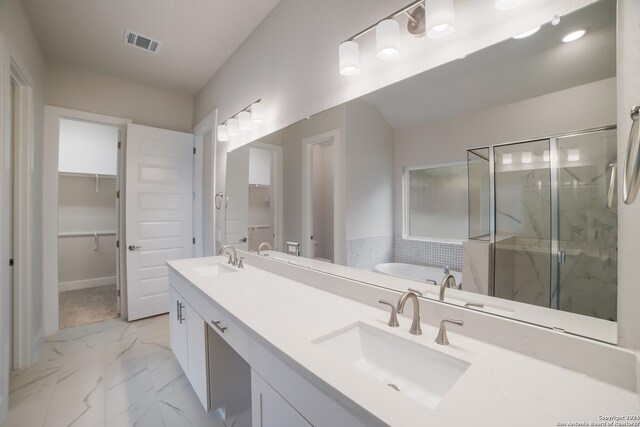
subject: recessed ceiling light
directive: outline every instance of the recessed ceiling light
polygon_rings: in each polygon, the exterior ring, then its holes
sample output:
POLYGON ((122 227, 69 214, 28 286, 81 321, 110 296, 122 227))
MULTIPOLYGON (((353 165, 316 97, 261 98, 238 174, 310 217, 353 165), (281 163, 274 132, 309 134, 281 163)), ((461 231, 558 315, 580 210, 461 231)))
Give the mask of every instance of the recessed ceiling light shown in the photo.
POLYGON ((494 5, 496 9, 501 10, 507 10, 520 6, 526 2, 528 0, 496 0, 494 5))
POLYGON ((513 39, 522 39, 530 36, 534 34, 540 30, 541 26, 539 26, 524 32, 513 37, 513 39))
POLYGON ((575 41, 582 37, 586 32, 586 30, 578 30, 565 35, 565 37, 561 40, 566 43, 575 41))

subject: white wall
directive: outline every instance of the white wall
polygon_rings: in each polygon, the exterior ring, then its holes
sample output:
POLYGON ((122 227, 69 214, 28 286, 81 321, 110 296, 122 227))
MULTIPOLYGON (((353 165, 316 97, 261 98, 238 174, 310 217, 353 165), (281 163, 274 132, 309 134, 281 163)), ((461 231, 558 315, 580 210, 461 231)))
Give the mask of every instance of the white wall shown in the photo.
POLYGON ((50 63, 47 67, 45 100, 46 104, 94 113, 102 114, 130 119, 137 124, 185 132, 192 132, 194 100, 191 95, 168 91, 141 85, 86 71, 50 63))
POLYGON ((393 214, 393 131, 378 110, 365 102, 356 100, 346 104, 346 162, 347 236, 347 240, 365 237, 388 236, 392 234, 393 214))
MULTIPOLYGON (((640 198, 632 205, 628 206, 619 201, 618 212, 619 235, 618 239, 619 251, 618 274, 618 345, 630 348, 640 349, 640 311, 637 306, 640 299, 640 265, 637 254, 640 248, 640 198)), ((618 0, 618 57, 617 61, 618 83, 618 162, 620 169, 618 184, 618 200, 622 200, 622 170, 626 158, 627 142, 631 124, 629 113, 632 106, 640 104, 640 36, 640 3, 636 0, 618 0)))
POLYGON ((333 161, 333 156, 334 144, 317 144, 312 147, 312 206, 313 228, 313 243, 315 247, 310 256, 316 258, 325 258, 333 261, 334 257, 333 251, 334 243, 334 202, 333 161))
POLYGON ((466 161, 466 150, 470 148, 551 135, 565 132, 609 125, 616 123, 616 78, 612 78, 505 105, 491 108, 438 122, 406 129, 401 129, 394 132, 394 229, 395 234, 402 234, 402 173, 404 167, 433 165, 445 163, 466 161))
POLYGON ((63 172, 96 174, 105 175, 117 175, 118 147, 118 128, 116 127, 64 119, 60 121, 59 158, 58 163, 58 171, 63 172))
MULTIPOLYGON (((7 118, 10 97, 9 70, 8 57, 12 58, 29 78, 29 84, 33 90, 33 111, 34 115, 33 136, 30 158, 27 163, 30 164, 28 185, 31 191, 31 198, 28 203, 31 209, 29 217, 31 252, 29 256, 31 264, 29 280, 31 284, 31 314, 30 325, 25 325, 32 339, 32 351, 34 358, 43 340, 42 329, 42 278, 41 225, 42 221, 41 198, 41 176, 43 121, 44 64, 45 60, 19 0, 5 0, 0 3, 0 29, 2 46, 0 46, 0 85, 0 113, 0 129, 2 140, 0 155, 1 175, 0 199, 2 206, 8 206, 9 189, 7 148, 10 140, 7 118)), ((10 229, 5 217, 1 217, 2 235, 0 279, 1 284, 0 293, 0 422, 6 413, 8 401, 8 377, 11 359, 11 340, 10 319, 11 313, 10 284, 8 279, 7 256, 10 229)), ((0 216, 4 216, 4 212, 0 212, 0 216)))

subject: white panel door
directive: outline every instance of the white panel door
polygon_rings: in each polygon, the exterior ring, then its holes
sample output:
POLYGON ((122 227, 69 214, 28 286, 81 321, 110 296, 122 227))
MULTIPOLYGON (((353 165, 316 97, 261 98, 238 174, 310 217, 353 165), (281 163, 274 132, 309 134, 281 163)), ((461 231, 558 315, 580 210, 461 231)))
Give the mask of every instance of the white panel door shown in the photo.
POLYGON ((226 185, 227 198, 226 203, 226 218, 225 222, 226 228, 226 244, 230 245, 242 250, 248 250, 248 214, 249 192, 249 145, 235 150, 228 153, 227 162, 226 185))
POLYGON ((193 231, 193 135, 184 133, 130 124, 127 127, 126 169, 126 253, 128 321, 165 313, 169 310, 167 261, 194 257, 193 231))

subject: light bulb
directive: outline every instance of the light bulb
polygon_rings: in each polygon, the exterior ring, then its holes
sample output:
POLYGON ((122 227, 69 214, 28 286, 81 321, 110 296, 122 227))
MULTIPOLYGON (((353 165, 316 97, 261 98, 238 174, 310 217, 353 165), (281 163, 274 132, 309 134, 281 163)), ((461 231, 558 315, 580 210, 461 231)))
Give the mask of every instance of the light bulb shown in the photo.
POLYGON ((572 42, 579 39, 580 38, 586 33, 586 30, 577 30, 566 35, 562 40, 563 42, 567 43, 572 42))
POLYGON ((539 26, 524 32, 513 37, 513 39, 522 39, 530 36, 536 33, 540 30, 541 26, 539 26))
POLYGON ((339 44, 339 62, 340 74, 347 76, 352 76, 357 74, 360 72, 359 57, 359 45, 354 41, 347 41, 339 44))
POLYGON ((377 24, 376 29, 376 35, 377 57, 383 60, 388 60, 396 58, 399 54, 398 42, 400 30, 399 29, 399 23, 393 19, 386 19, 377 24))

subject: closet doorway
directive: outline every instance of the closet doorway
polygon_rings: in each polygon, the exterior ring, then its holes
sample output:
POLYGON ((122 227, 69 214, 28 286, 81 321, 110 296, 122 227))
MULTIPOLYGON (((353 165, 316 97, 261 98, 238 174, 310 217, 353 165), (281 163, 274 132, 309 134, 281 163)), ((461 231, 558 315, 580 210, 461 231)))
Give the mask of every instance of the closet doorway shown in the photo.
POLYGON ((118 176, 122 130, 119 126, 68 119, 61 119, 59 129, 58 192, 58 271, 59 325, 61 329, 112 319, 120 316, 119 250, 117 246, 119 225, 119 181, 118 176))

